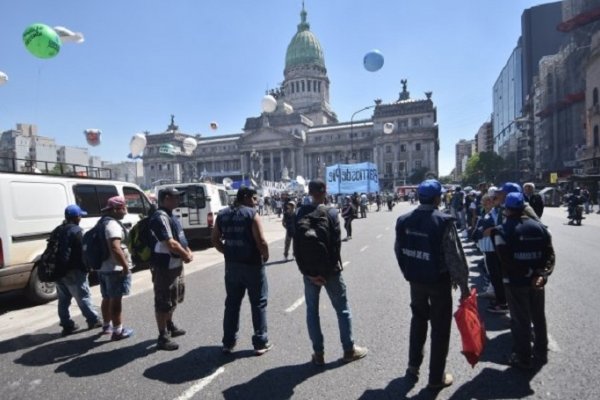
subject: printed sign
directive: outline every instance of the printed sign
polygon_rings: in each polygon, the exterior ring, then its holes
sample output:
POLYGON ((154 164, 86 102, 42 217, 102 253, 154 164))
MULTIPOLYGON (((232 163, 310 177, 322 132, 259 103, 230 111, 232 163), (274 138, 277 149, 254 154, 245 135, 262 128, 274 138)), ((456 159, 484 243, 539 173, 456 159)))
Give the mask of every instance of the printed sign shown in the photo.
POLYGON ((326 176, 327 192, 330 194, 336 194, 341 193, 346 194, 355 193, 373 193, 379 191, 378 170, 374 163, 367 162, 355 164, 338 164, 326 167, 326 176))

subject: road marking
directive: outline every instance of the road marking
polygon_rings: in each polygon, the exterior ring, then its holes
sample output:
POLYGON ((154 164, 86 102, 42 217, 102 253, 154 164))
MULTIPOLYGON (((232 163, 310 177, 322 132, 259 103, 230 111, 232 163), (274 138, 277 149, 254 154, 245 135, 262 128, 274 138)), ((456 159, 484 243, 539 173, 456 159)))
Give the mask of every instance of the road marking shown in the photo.
POLYGON ((305 300, 304 296, 297 300, 289 307, 284 311, 288 313, 289 313, 293 311, 303 304, 305 300))
POLYGON ((184 392, 178 397, 174 400, 189 400, 197 393, 209 384, 212 380, 225 371, 224 367, 220 367, 210 375, 199 380, 193 385, 184 392))
POLYGON ((559 352, 561 351, 560 348, 554 338, 548 333, 548 347, 550 351, 555 352, 559 352))
POLYGON ((350 265, 350 261, 346 261, 344 262, 343 263, 343 267, 346 267, 349 263, 350 265))
POLYGON ((383 235, 382 234, 378 234, 376 237, 376 239, 378 239, 382 237, 383 235))
POLYGON ((370 246, 367 245, 363 247, 358 251, 363 252, 370 246))

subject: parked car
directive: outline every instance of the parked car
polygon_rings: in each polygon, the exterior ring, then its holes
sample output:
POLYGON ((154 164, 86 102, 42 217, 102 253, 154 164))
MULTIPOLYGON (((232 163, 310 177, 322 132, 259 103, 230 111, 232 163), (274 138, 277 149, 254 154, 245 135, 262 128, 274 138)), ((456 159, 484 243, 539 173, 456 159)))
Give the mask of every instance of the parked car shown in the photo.
POLYGON ((543 200, 545 206, 552 207, 559 207, 562 203, 562 195, 558 188, 554 187, 547 187, 539 191, 539 193, 543 200))

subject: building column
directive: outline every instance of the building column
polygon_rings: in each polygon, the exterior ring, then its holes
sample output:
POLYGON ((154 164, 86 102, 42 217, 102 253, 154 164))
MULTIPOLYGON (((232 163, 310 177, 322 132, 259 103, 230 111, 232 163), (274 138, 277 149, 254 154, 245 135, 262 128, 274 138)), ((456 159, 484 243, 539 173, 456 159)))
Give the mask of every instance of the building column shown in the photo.
POLYGON ((268 180, 274 181, 274 164, 273 155, 273 151, 270 151, 269 154, 270 175, 270 179, 268 180))
POLYGON ((293 172, 294 176, 289 178, 295 179, 295 176, 299 175, 296 166, 296 159, 295 154, 296 150, 295 149, 291 149, 290 152, 290 157, 291 161, 290 172, 293 172))

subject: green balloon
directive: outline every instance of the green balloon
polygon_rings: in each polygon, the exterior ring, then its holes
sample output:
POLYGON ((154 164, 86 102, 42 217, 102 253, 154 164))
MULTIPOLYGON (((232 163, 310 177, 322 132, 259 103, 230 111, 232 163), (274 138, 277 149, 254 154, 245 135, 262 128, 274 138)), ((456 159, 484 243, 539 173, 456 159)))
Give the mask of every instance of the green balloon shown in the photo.
POLYGON ((60 39, 57 33, 50 27, 46 25, 37 23, 38 24, 33 24, 26 28, 23 34, 23 40, 26 47, 30 53, 37 57, 45 59, 54 57, 59 53, 61 45, 60 39))

